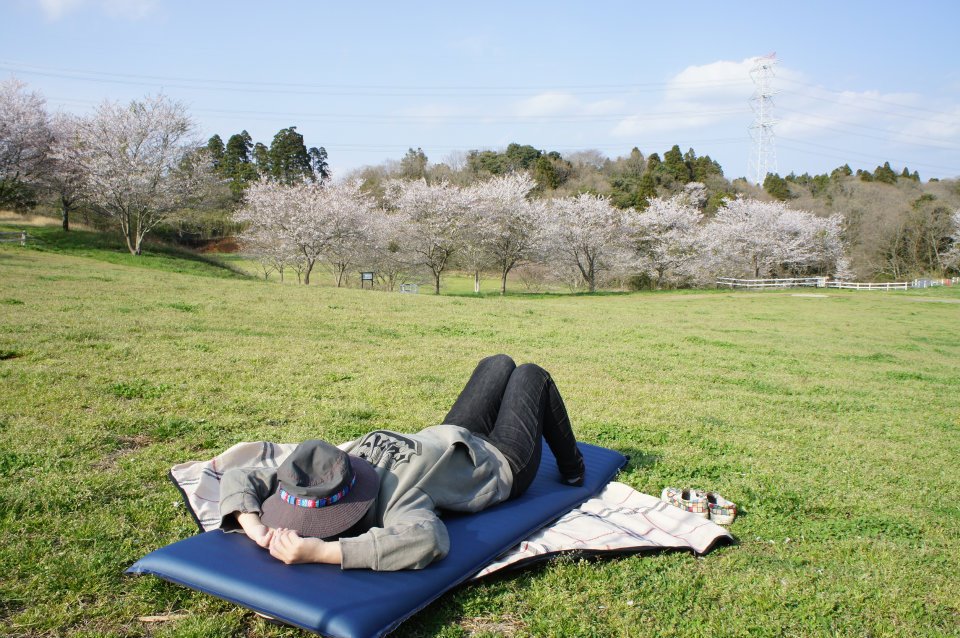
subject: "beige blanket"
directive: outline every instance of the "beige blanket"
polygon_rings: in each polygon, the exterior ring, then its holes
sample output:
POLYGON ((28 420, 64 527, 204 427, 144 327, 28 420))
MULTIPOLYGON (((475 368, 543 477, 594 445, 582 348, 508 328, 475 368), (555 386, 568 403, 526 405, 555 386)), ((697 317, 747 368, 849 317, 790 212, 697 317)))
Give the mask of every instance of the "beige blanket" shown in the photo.
MULTIPOLYGON (((611 481, 599 495, 566 514, 552 524, 539 530, 478 573, 474 578, 480 578, 496 571, 556 554, 575 552, 591 554, 614 553, 627 553, 673 549, 689 550, 697 554, 706 553, 716 542, 733 538, 727 530, 705 519, 672 506, 655 497, 641 493, 622 483, 611 481)), ((193 516, 204 532, 219 528, 219 482, 223 472, 231 468, 277 466, 297 445, 262 442, 239 443, 212 459, 178 464, 171 469, 171 478, 180 489, 193 516)))

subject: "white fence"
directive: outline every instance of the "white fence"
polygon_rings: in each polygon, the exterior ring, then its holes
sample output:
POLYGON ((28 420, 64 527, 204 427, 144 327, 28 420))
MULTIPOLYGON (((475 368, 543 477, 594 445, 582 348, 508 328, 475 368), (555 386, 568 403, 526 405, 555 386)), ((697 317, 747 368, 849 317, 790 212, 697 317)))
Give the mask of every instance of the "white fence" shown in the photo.
POLYGON ((26 245, 28 238, 28 234, 24 231, 16 231, 14 232, 0 232, 0 243, 18 243, 22 246, 26 245))
POLYGON ((906 290, 912 286, 909 282, 876 283, 864 282, 838 281, 829 281, 827 287, 831 288, 861 290, 906 290))
POLYGON ((839 280, 830 281, 828 277, 783 278, 763 279, 742 279, 722 277, 715 282, 719 286, 727 286, 731 288, 747 288, 751 289, 809 287, 862 290, 906 290, 912 288, 924 288, 938 286, 960 284, 960 278, 955 277, 950 279, 917 279, 910 282, 888 282, 884 283, 862 282, 855 282, 839 280))
POLYGON ((817 287, 822 288, 827 286, 827 277, 821 277, 788 278, 768 279, 741 279, 722 277, 717 280, 717 285, 726 286, 733 288, 781 288, 804 287, 817 287))

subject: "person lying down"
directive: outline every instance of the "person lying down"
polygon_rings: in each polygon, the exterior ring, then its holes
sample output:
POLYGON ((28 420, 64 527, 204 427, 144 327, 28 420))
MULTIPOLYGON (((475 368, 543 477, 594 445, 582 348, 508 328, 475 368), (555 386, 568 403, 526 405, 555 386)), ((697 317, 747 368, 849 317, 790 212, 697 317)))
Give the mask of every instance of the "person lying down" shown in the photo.
POLYGON ((447 532, 436 511, 477 512, 524 493, 537 474, 543 438, 555 455, 564 484, 582 486, 585 468, 564 403, 549 373, 535 364, 516 365, 509 356, 497 355, 481 360, 441 425, 429 427, 413 435, 381 430, 368 433, 342 450, 322 440, 303 441, 278 468, 231 469, 222 476, 220 507, 223 531, 243 533, 283 563, 323 563, 377 570, 420 569, 447 555, 450 544, 447 532))

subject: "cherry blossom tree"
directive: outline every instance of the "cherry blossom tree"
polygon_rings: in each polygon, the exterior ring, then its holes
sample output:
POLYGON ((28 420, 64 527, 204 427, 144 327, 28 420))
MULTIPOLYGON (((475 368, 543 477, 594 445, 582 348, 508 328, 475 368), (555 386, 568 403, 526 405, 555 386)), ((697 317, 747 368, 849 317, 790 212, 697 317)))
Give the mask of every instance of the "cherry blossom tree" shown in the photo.
POLYGON ((402 283, 409 275, 418 260, 418 256, 412 252, 411 246, 414 241, 410 231, 411 226, 407 217, 398 211, 388 212, 379 209, 371 217, 372 230, 368 261, 369 265, 375 272, 377 277, 387 290, 393 291, 398 283, 402 283))
POLYGON ((131 254, 140 256, 144 236, 203 191, 206 185, 209 164, 200 151, 201 144, 194 136, 194 125, 183 104, 161 95, 125 104, 103 102, 90 117, 82 120, 79 127, 80 145, 79 162, 85 174, 85 196, 95 209, 118 224, 131 254))
POLYGON ((960 271, 960 208, 952 216, 952 232, 949 236, 950 246, 943 257, 943 261, 945 268, 952 269, 956 271, 960 271))
POLYGON ((492 231, 488 219, 481 215, 479 210, 474 206, 463 220, 461 240, 462 244, 457 254, 457 262, 459 266, 474 275, 474 293, 480 293, 480 273, 490 267, 492 260, 490 249, 492 231))
POLYGON ((262 251, 273 242, 270 251, 280 256, 289 254, 288 250, 297 255, 296 262, 301 262, 305 285, 309 285, 311 272, 330 240, 330 231, 325 214, 326 200, 321 186, 312 182, 303 182, 288 184, 266 180, 261 180, 250 185, 244 195, 244 205, 233 215, 236 222, 247 225, 246 236, 251 243, 262 251))
POLYGON ((778 275, 836 272, 842 264, 844 248, 841 236, 841 217, 821 218, 804 211, 790 209, 782 202, 765 202, 740 197, 724 204, 704 230, 706 245, 705 257, 709 272, 731 276, 744 276, 763 277, 778 275))
POLYGON ((342 287, 347 270, 369 257, 369 253, 374 241, 374 230, 373 218, 375 209, 370 196, 361 190, 362 181, 356 180, 326 186, 320 192, 325 203, 324 212, 328 238, 325 246, 321 249, 321 253, 334 275, 337 287, 342 287))
POLYGON ((615 208, 604 196, 585 194, 553 200, 550 204, 545 230, 553 258, 562 262, 562 266, 575 267, 590 292, 594 292, 602 274, 624 264, 626 253, 626 240, 625 233, 627 218, 625 211, 615 208))
POLYGON ((393 180, 387 184, 386 198, 390 206, 405 215, 411 226, 412 250, 418 257, 419 262, 430 270, 434 278, 435 294, 440 294, 441 274, 449 268, 455 255, 463 247, 465 230, 464 221, 473 203, 472 194, 467 190, 445 182, 429 184, 424 180, 393 180))
POLYGON ((287 183, 265 180, 251 184, 245 194, 244 204, 234 216, 234 220, 247 226, 243 236, 250 250, 279 269, 288 264, 303 276, 303 283, 308 285, 314 267, 318 261, 326 262, 333 274, 338 287, 343 285, 347 271, 368 257, 369 249, 374 242, 373 216, 374 207, 369 196, 360 191, 360 181, 327 185, 306 181, 287 183))
POLYGON ((0 206, 20 207, 28 204, 30 197, 30 186, 38 181, 47 168, 53 136, 43 97, 38 92, 28 92, 24 83, 14 78, 0 83, 0 206))
POLYGON ((61 210, 61 223, 64 231, 69 231, 70 213, 78 207, 83 198, 87 178, 82 161, 82 141, 80 135, 80 119, 70 114, 56 113, 51 120, 51 126, 53 137, 49 155, 50 160, 42 179, 45 188, 56 198, 61 210))
POLYGON ((291 268, 297 273, 299 281, 304 268, 304 261, 296 246, 289 240, 278 226, 267 226, 250 224, 239 236, 244 252, 256 258, 266 280, 271 272, 276 271, 283 283, 286 269, 291 268))
POLYGON ((656 287, 660 288, 665 284, 678 285, 692 278, 701 255, 703 240, 700 226, 704 217, 699 209, 691 205, 685 196, 681 195, 669 199, 653 198, 648 201, 648 207, 641 213, 630 216, 630 235, 636 249, 637 265, 641 271, 653 280, 656 287))
POLYGON ((508 273, 517 265, 530 258, 534 250, 538 248, 543 237, 546 205, 541 201, 532 201, 526 198, 536 186, 536 182, 525 173, 511 173, 475 185, 472 189, 478 219, 470 224, 477 230, 479 244, 492 265, 498 269, 501 277, 501 294, 505 294, 508 273))

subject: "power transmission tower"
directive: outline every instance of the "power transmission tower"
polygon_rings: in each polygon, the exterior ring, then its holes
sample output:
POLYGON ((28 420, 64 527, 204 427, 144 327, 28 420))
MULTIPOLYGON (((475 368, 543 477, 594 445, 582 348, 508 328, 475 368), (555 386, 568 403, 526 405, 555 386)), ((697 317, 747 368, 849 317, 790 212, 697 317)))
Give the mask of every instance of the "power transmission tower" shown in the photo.
POLYGON ((761 185, 768 173, 777 173, 777 165, 773 129, 776 122, 773 118, 773 97, 776 93, 771 86, 775 68, 777 61, 775 52, 765 56, 756 58, 750 76, 756 87, 750 101, 755 117, 750 127, 750 133, 754 143, 749 162, 749 172, 756 184, 761 185))

